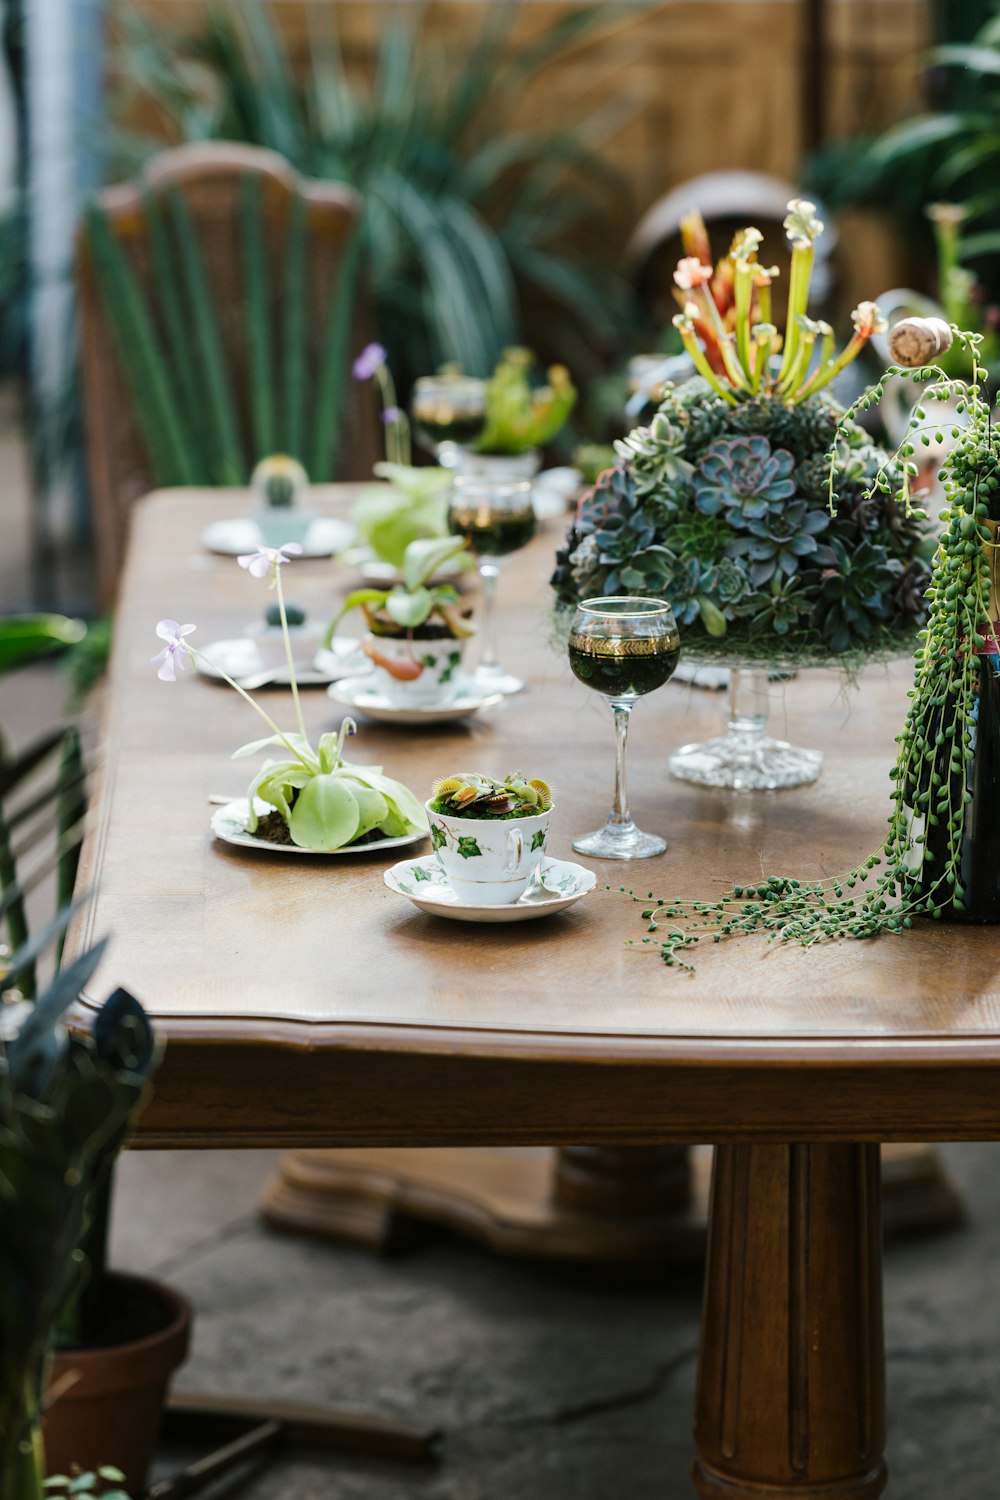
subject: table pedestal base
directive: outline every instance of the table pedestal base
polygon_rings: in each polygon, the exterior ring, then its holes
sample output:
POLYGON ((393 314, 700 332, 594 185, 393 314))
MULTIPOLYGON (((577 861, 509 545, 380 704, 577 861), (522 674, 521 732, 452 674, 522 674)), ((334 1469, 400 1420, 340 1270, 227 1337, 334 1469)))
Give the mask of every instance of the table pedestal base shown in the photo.
MULTIPOLYGON (((662 1147, 650 1148, 571 1147, 565 1148, 306 1150, 287 1153, 262 1199, 263 1214, 280 1230, 323 1236, 389 1253, 406 1249, 439 1224, 469 1235, 499 1254, 567 1259, 595 1263, 643 1263, 662 1268, 700 1261, 704 1253, 711 1163, 711 1148, 662 1147)), ((961 1218, 961 1203, 934 1150, 927 1146, 884 1146, 884 1216, 887 1235, 937 1231, 954 1225, 961 1218)))
POLYGON ((879 1151, 875 1145, 818 1145, 723 1146, 716 1151, 696 1403, 694 1485, 703 1500, 875 1500, 884 1487, 884 1359, 882 1311, 879 1151))

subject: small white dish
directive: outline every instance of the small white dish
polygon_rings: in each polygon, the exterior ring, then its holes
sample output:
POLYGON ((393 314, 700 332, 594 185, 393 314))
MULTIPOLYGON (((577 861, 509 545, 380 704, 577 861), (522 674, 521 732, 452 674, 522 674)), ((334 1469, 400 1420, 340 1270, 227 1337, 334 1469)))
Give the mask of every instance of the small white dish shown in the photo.
MULTIPOLYGON (((379 587, 389 588, 404 583, 402 570, 391 563, 378 559, 370 547, 359 545, 342 552, 338 560, 353 568, 368 582, 379 587)), ((453 559, 446 560, 427 581, 429 585, 454 581, 471 570, 471 559, 463 553, 465 560, 453 559)))
POLYGON ((597 880, 595 873, 574 862, 546 859, 540 867, 539 877, 515 903, 504 905, 477 905, 461 901, 446 880, 434 854, 422 858, 400 861, 384 872, 384 882, 391 890, 409 900, 419 909, 429 914, 466 922, 505 923, 531 920, 564 910, 595 888, 597 880))
POLYGON ((453 696, 446 703, 429 705, 403 705, 389 698, 373 672, 361 676, 345 678, 332 684, 327 691, 330 698, 343 706, 357 711, 376 721, 407 726, 454 722, 501 702, 504 694, 494 692, 484 693, 471 678, 458 678, 453 696))
MULTIPOLYGON (((296 668, 296 677, 299 687, 326 686, 340 678, 356 673, 367 664, 357 639, 336 637, 330 649, 322 648, 316 651, 307 667, 299 667, 293 633, 292 647, 296 668)), ((252 677, 266 669, 267 665, 254 638, 250 636, 212 642, 204 650, 205 660, 198 660, 198 673, 211 680, 222 681, 222 671, 239 682, 244 678, 252 677)), ((273 678, 273 686, 289 686, 288 669, 278 667, 273 678)))
POLYGON ((567 515, 573 500, 583 487, 583 477, 579 470, 568 466, 547 469, 538 474, 532 482, 532 503, 537 519, 541 521, 567 515))
MULTIPOLYGON (((355 855, 379 855, 382 851, 405 847, 426 839, 427 835, 420 831, 406 835, 355 845, 350 844, 335 850, 318 850, 304 848, 294 844, 277 844, 249 833, 246 828, 249 806, 246 798, 234 800, 217 809, 211 816, 210 827, 216 837, 229 844, 280 855, 302 855, 314 857, 335 857, 355 855)), ((264 816, 275 809, 258 799, 255 804, 258 817, 264 816)))
MULTIPOLYGON (((220 520, 209 524, 202 533, 202 546, 208 551, 221 555, 236 556, 254 551, 263 544, 263 538, 253 517, 239 517, 220 520)), ((348 546, 354 534, 354 526, 346 520, 332 517, 316 517, 309 526, 302 544, 304 558, 324 558, 338 553, 348 546)))

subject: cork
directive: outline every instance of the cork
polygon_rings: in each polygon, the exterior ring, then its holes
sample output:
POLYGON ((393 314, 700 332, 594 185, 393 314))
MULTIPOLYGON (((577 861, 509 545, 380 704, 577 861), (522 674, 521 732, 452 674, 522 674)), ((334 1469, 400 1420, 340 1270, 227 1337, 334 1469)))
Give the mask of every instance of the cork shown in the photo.
POLYGON ((932 317, 925 318, 911 317, 900 321, 892 329, 889 335, 889 346, 891 355, 898 365, 911 368, 931 363, 952 346, 952 330, 943 319, 932 317))

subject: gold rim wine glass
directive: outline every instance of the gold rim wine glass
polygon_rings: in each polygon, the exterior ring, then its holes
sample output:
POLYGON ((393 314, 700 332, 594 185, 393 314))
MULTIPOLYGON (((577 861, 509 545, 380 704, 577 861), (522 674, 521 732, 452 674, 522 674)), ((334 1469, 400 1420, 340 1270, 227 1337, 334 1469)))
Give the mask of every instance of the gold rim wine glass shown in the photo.
POLYGON ((469 448, 476 443, 484 431, 486 419, 486 382, 478 378, 447 370, 436 375, 421 377, 415 381, 411 405, 411 415, 414 432, 424 448, 431 452, 442 467, 456 469, 461 465, 469 448))
POLYGON ((495 598, 502 558, 526 545, 535 534, 537 523, 529 480, 498 481, 482 475, 462 474, 455 477, 449 502, 448 523, 451 532, 465 536, 477 560, 483 592, 483 606, 480 627, 481 657, 472 679, 484 691, 512 694, 524 689, 523 681, 505 671, 496 658, 495 598))
POLYGON ((673 675, 680 653, 679 633, 671 608, 665 601, 629 596, 585 599, 577 608, 570 627, 568 650, 570 666, 577 679, 606 698, 613 709, 616 735, 616 769, 613 805, 604 828, 572 840, 573 850, 594 857, 626 860, 649 857, 664 852, 668 845, 662 837, 639 830, 628 809, 626 766, 627 737, 631 713, 638 699, 664 685, 673 675))

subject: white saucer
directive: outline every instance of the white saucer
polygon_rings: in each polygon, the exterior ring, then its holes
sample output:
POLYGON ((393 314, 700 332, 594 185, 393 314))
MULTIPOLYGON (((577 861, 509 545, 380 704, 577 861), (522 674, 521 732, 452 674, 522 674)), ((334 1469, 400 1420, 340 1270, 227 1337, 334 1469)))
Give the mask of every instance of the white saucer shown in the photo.
POLYGON ((434 854, 422 858, 400 861, 384 872, 384 882, 391 890, 403 896, 424 912, 466 922, 506 923, 530 920, 562 911, 580 899, 595 887, 597 878, 593 872, 574 862, 545 859, 540 868, 540 882, 533 883, 515 904, 487 906, 462 902, 447 882, 434 854))
MULTIPOLYGON (((208 551, 229 556, 235 556, 253 551, 261 545, 263 539, 255 521, 250 516, 216 521, 207 526, 201 535, 202 546, 208 551)), ((303 558, 329 557, 339 552, 349 544, 354 534, 354 527, 346 520, 329 517, 316 517, 309 526, 303 545, 303 558)))
MULTIPOLYGON (((375 585, 388 588, 404 583, 403 572, 393 564, 379 559, 369 546, 358 545, 343 552, 338 560, 352 567, 367 581, 375 585)), ((431 585, 443 582, 451 582, 471 570, 472 564, 468 554, 463 554, 464 560, 450 559, 441 564, 427 582, 431 585)))
MULTIPOLYGON (((276 844, 247 832, 248 801, 244 798, 235 800, 217 809, 212 815, 210 823, 213 834, 221 840, 230 844, 272 854, 328 857, 378 855, 384 850, 405 847, 425 839, 427 835, 420 831, 410 834, 359 845, 347 845, 331 851, 304 848, 294 844, 276 844)), ((259 818, 275 809, 258 799, 255 804, 259 818)))
MULTIPOLYGON (((349 674, 359 672, 367 663, 357 639, 336 637, 330 649, 321 648, 316 651, 309 667, 300 667, 297 660, 296 644, 293 633, 292 642, 293 659, 296 663, 296 680, 300 687, 325 686, 349 674)), ((204 648, 205 661, 198 660, 198 673, 211 680, 222 681, 224 672, 237 681, 260 673, 265 666, 256 641, 251 635, 214 642, 204 648)), ((277 669, 269 686, 286 686, 290 683, 287 668, 277 669)))
POLYGON ((485 693, 469 678, 459 678, 452 698, 447 703, 431 705, 400 705, 391 700, 380 686, 373 672, 364 675, 342 679, 328 687, 328 696, 341 705, 361 712, 373 720, 405 726, 455 722, 503 700, 503 694, 496 692, 485 693))

